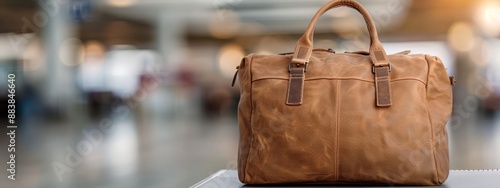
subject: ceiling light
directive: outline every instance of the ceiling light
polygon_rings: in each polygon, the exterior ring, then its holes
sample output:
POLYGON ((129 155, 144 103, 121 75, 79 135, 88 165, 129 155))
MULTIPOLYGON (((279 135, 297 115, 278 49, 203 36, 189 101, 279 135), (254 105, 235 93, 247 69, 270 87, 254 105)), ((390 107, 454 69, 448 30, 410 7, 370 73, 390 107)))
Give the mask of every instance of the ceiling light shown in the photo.
POLYGON ((126 7, 130 6, 135 3, 135 0, 107 0, 107 3, 112 6, 117 7, 126 7))
POLYGON ((456 22, 449 28, 447 38, 449 43, 453 48, 454 49, 461 52, 465 52, 469 51, 474 47, 475 41, 475 34, 473 29, 471 25, 465 22, 456 22))
POLYGON ((245 55, 244 49, 239 45, 234 43, 230 43, 223 46, 219 51, 219 68, 222 74, 225 76, 230 78, 234 73, 236 71, 235 67, 240 64, 241 60, 245 55))
POLYGON ((500 35, 500 3, 496 1, 485 1, 478 5, 476 9, 474 20, 476 24, 477 24, 484 34, 491 37, 495 37, 499 35, 500 35))

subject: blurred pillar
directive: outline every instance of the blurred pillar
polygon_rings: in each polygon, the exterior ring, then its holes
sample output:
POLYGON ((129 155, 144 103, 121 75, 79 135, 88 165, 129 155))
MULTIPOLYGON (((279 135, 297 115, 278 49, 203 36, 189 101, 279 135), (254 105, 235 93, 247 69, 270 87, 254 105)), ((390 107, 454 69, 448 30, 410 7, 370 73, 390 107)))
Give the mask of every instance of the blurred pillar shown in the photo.
POLYGON ((157 48, 163 59, 164 65, 168 65, 168 68, 172 68, 178 66, 183 60, 183 50, 185 46, 185 40, 184 31, 186 20, 185 14, 178 10, 183 10, 182 8, 177 10, 169 9, 165 10, 158 16, 157 25, 156 37, 157 45, 156 43, 157 48))
MULTIPOLYGON (((39 0, 40 9, 37 13, 40 20, 46 20, 44 21, 39 21, 42 33, 43 43, 43 47, 45 51, 44 61, 45 59, 46 66, 44 71, 45 73, 44 87, 42 89, 42 94, 44 105, 56 116, 66 117, 68 112, 67 110, 72 100, 71 99, 75 97, 75 88, 74 79, 75 77, 72 65, 73 62, 62 62, 61 57, 61 51, 66 51, 68 40, 77 40, 71 37, 73 30, 69 13, 69 5, 71 1, 67 0, 63 1, 59 0, 39 0)), ((35 23, 37 21, 33 15, 34 21, 35 23)))

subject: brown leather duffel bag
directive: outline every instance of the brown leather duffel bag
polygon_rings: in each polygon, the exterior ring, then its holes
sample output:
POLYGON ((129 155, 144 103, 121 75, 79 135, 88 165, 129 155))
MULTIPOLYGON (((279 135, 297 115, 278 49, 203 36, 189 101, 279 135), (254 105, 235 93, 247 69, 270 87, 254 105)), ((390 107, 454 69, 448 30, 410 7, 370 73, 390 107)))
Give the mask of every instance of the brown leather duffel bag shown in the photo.
POLYGON ((306 31, 299 40, 292 55, 268 55, 250 54, 243 59, 238 70, 241 95, 238 111, 240 138, 238 158, 238 175, 241 182, 249 184, 304 183, 338 183, 436 185, 443 183, 447 178, 449 170, 447 131, 445 127, 452 109, 452 91, 450 81, 445 68, 439 58, 427 55, 410 55, 402 53, 387 56, 378 38, 377 31, 371 18, 365 9, 354 0, 336 0, 328 3, 317 12, 306 31), (371 41, 369 55, 345 53, 337 54, 322 50, 313 50, 313 27, 320 16, 328 10, 340 6, 347 6, 358 10, 364 18, 368 27, 371 41))

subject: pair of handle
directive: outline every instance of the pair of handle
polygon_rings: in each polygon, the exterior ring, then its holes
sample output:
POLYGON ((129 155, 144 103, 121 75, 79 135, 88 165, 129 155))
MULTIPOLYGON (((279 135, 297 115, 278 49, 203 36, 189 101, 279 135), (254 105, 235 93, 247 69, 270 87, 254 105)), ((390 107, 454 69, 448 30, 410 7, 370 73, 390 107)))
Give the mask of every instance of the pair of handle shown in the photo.
POLYGON ((307 63, 312 53, 313 45, 313 41, 314 27, 318 19, 327 11, 334 8, 344 6, 352 8, 358 11, 363 17, 367 25, 370 36, 370 47, 369 51, 372 62, 375 67, 388 66, 389 64, 386 53, 381 43, 378 38, 378 34, 374 23, 372 19, 367 10, 363 8, 361 4, 360 4, 354 0, 336 0, 328 3, 319 9, 319 10, 315 15, 309 25, 306 31, 298 41, 295 48, 294 55, 292 59, 292 63, 303 64, 307 63))
POLYGON ((286 105, 301 105, 302 103, 303 92, 305 77, 305 71, 307 71, 308 63, 312 53, 313 47, 313 37, 314 27, 319 17, 329 10, 341 6, 346 6, 357 10, 363 17, 367 25, 370 36, 370 47, 369 51, 372 64, 372 71, 374 75, 376 102, 376 107, 388 107, 392 105, 390 78, 391 65, 389 64, 386 53, 381 43, 380 43, 375 25, 371 17, 365 9, 359 3, 354 0, 334 0, 321 7, 319 11, 316 13, 307 29, 297 43, 289 68, 290 75, 288 91, 286 105))

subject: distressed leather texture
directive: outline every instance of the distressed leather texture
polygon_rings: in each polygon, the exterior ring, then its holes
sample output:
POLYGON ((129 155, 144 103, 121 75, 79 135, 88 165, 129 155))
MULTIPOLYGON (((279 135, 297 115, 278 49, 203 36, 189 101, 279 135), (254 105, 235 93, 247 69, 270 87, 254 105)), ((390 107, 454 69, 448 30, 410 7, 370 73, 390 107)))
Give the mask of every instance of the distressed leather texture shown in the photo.
POLYGON ((452 88, 445 68, 440 59, 431 55, 402 53, 386 55, 376 33, 373 22, 367 12, 354 0, 342 0, 328 2, 313 19, 307 31, 311 31, 316 19, 327 10, 339 6, 348 6, 360 11, 367 21, 372 39, 369 54, 357 53, 332 53, 325 50, 312 50, 312 32, 306 32, 299 41, 294 53, 279 55, 268 55, 250 54, 244 58, 238 68, 238 77, 241 95, 238 110, 238 118, 240 137, 238 156, 238 175, 240 182, 248 184, 317 183, 336 184, 440 185, 447 179, 449 171, 448 142, 446 127, 452 108, 452 88), (377 97, 382 97, 381 101, 382 105, 378 105, 377 97))

